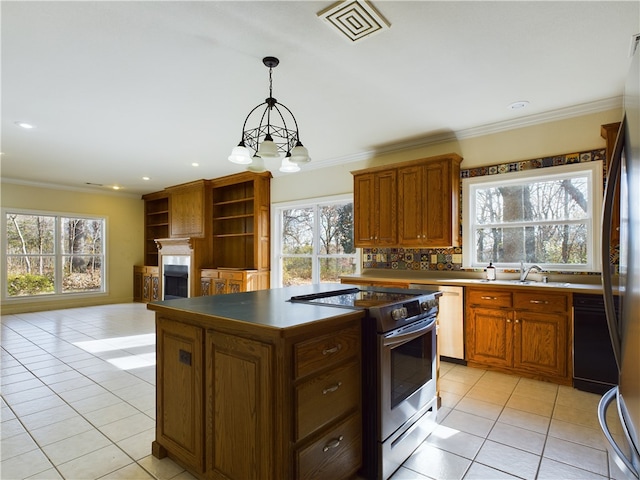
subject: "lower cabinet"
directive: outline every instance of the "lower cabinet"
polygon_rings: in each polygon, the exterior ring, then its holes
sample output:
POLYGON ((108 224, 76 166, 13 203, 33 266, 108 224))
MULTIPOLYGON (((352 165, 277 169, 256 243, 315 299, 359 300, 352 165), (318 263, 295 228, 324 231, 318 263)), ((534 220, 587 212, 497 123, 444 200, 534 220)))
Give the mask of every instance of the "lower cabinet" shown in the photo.
POLYGON ((250 480, 275 479, 345 479, 354 477, 362 462, 360 313, 355 313, 329 328, 315 325, 297 332, 290 338, 270 334, 263 338, 258 331, 241 332, 243 327, 236 325, 230 330, 157 314, 157 388, 156 439, 151 450, 156 457, 170 456, 200 479, 250 480))
POLYGON ((209 269, 207 268, 200 271, 201 287, 200 295, 203 296, 245 292, 269 288, 269 275, 268 271, 263 272, 256 270, 240 270, 218 269, 209 269))
POLYGON ((466 337, 467 359, 470 365, 476 364, 562 384, 571 384, 569 332, 569 317, 570 295, 561 293, 530 289, 518 291, 469 287, 466 296, 466 337))
POLYGON ((155 266, 134 266, 134 289, 133 302, 147 302, 161 300, 161 292, 159 267, 155 266))

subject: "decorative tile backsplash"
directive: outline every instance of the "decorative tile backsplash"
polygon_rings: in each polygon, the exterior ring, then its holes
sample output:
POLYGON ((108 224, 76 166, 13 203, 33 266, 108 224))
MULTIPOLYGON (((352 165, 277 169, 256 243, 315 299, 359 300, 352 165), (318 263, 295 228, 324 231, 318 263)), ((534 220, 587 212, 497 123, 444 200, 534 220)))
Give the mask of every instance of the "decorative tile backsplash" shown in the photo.
MULTIPOLYGON (((362 248, 362 269, 381 269, 427 271, 462 271, 462 247, 452 247, 450 248, 422 249, 402 248, 362 248)), ((603 160, 603 177, 606 181, 605 149, 597 149, 588 151, 488 166, 478 167, 461 171, 461 178, 503 174, 518 171, 592 161, 603 160)), ((612 260, 617 260, 617 246, 612 247, 612 260)))

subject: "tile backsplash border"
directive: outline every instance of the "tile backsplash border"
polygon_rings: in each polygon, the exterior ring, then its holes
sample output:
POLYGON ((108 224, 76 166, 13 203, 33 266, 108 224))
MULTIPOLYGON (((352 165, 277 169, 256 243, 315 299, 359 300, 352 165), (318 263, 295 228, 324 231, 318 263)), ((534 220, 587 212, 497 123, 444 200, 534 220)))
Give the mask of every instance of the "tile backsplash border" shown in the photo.
MULTIPOLYGON (((481 269, 462 269, 462 247, 438 248, 362 248, 362 269, 402 270, 419 271, 481 271, 481 269)), ((465 169, 460 172, 461 178, 466 178, 490 175, 498 175, 512 172, 594 161, 603 160, 603 178, 606 182, 606 153, 605 148, 561 155, 465 169)), ((618 246, 613 246, 611 253, 612 264, 618 264, 618 246)), ((574 272, 555 272, 560 273, 576 274, 574 272)), ((462 185, 459 193, 462 200, 462 185)), ((462 216, 461 208, 459 215, 462 216)), ((510 270, 500 270, 506 272, 510 270)), ((600 274, 596 272, 592 274, 600 274)))

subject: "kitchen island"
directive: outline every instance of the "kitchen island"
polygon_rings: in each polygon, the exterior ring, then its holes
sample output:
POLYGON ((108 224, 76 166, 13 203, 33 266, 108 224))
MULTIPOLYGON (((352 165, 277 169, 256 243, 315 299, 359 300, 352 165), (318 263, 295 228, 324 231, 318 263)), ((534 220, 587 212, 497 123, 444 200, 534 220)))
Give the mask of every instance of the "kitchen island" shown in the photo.
POLYGON ((151 449, 158 459, 168 455, 199 479, 276 479, 347 478, 354 477, 362 462, 361 384, 361 311, 287 302, 291 296, 343 289, 341 284, 322 284, 217 296, 198 297, 150 303, 147 308, 156 312, 157 362, 157 387, 156 438, 151 449))

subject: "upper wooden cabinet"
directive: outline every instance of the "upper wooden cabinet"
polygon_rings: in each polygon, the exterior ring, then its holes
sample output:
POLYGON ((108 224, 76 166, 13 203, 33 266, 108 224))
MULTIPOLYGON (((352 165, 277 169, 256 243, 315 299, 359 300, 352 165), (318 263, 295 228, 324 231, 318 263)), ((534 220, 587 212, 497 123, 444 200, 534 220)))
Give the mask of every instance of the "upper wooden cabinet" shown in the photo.
POLYGON ((403 163, 352 172, 354 176, 355 234, 356 247, 370 247, 374 246, 447 247, 460 245, 459 197, 460 193, 460 165, 462 158, 454 153, 403 163))
POLYGON ((403 246, 440 247, 449 246, 460 246, 459 217, 460 158, 448 157, 432 159, 422 164, 408 166, 398 168, 398 195, 399 201, 398 218, 399 222, 398 233, 398 243, 403 246))
POLYGON ((210 189, 208 180, 200 180, 171 187, 164 190, 171 196, 171 211, 170 238, 185 238, 189 237, 200 238, 206 237, 208 233, 207 228, 210 224, 210 189))
POLYGON ((397 243, 396 205, 397 199, 397 179, 395 169, 354 175, 354 233, 356 246, 391 246, 397 243))

